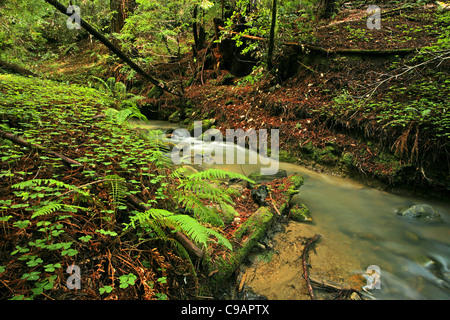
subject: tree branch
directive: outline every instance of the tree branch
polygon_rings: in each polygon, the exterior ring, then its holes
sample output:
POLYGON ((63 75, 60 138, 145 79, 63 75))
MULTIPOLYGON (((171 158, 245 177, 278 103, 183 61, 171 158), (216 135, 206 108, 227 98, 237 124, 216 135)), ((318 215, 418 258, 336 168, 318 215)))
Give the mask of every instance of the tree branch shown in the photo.
POLYGON ((311 284, 310 279, 308 275, 308 265, 307 261, 308 257, 308 252, 310 248, 314 245, 316 241, 318 241, 321 236, 317 233, 315 236, 309 239, 304 248, 301 256, 303 269, 303 275, 306 281, 309 294, 310 294, 311 300, 315 300, 316 299, 311 284))

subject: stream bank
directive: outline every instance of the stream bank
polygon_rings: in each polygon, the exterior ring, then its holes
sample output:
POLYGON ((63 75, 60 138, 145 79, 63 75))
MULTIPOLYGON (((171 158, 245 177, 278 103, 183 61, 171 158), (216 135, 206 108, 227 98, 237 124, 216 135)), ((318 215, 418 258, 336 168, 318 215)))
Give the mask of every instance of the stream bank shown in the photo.
MULTIPOLYGON (((267 223, 258 228, 257 240, 250 235, 251 246, 239 248, 233 255, 234 259, 223 256, 211 264, 205 276, 210 279, 208 288, 215 292, 216 299, 279 299, 288 300, 309 299, 303 277, 300 258, 306 240, 316 234, 321 234, 321 240, 310 254, 310 274, 313 279, 326 282, 342 288, 350 287, 360 290, 368 283, 364 275, 369 266, 378 266, 381 270, 381 290, 374 290, 363 296, 368 299, 447 299, 450 293, 450 244, 449 240, 450 220, 450 203, 417 196, 398 195, 364 185, 349 178, 317 172, 296 164, 279 162, 279 171, 288 176, 299 175, 301 188, 292 198, 287 193, 291 208, 306 209, 309 214, 301 222, 286 218, 292 215, 273 220, 278 215, 264 206, 254 211, 256 218, 267 223), (424 203, 429 204, 439 212, 439 219, 432 223, 420 220, 418 214, 401 214, 405 208, 424 203)), ((258 178, 259 164, 203 164, 202 169, 215 168, 244 174, 249 177, 258 178)), ((335 295, 317 290, 318 299, 333 299, 335 295)), ((239 238, 244 227, 234 233, 239 238)), ((208 143, 203 143, 203 147, 208 149, 208 143)), ((276 207, 283 211, 279 202, 276 207)), ((238 148, 234 144, 228 148, 238 148)))

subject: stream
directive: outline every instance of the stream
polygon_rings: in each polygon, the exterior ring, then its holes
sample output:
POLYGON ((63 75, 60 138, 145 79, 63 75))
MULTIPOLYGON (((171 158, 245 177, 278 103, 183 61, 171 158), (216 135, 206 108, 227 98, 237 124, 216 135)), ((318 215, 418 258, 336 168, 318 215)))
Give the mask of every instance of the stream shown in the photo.
MULTIPOLYGON (((272 299, 292 300, 309 298, 305 289, 300 257, 302 239, 320 233, 321 239, 314 251, 310 253, 310 273, 311 277, 336 283, 352 283, 371 266, 378 268, 380 277, 379 287, 371 290, 367 297, 371 299, 450 299, 450 203, 410 196, 397 195, 366 186, 350 179, 310 170, 302 166, 282 162, 277 165, 288 174, 299 173, 305 177, 305 183, 291 201, 305 204, 310 212, 313 222, 303 223, 290 221, 283 231, 276 234, 273 240, 273 254, 265 254, 266 259, 255 259, 241 271, 248 273, 246 285, 256 294, 272 299), (442 219, 441 223, 426 223, 395 214, 399 207, 409 207, 416 204, 428 204, 440 212, 442 219)), ((185 138, 190 142, 194 151, 200 153, 206 149, 221 146, 227 151, 239 149, 248 156, 253 152, 236 145, 219 142, 204 142, 191 138, 185 138)), ((260 164, 203 164, 202 167, 215 167, 248 175, 260 169, 260 164)), ((159 121, 151 121, 144 126, 151 129, 177 128, 175 124, 159 121)))

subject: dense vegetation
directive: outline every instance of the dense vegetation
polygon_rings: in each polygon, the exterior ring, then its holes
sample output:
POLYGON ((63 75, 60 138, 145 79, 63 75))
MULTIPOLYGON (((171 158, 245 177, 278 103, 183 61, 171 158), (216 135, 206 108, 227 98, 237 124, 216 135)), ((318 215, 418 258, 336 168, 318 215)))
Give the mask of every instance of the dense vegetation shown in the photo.
MULTIPOLYGON (((148 73, 184 95, 179 97, 150 84, 131 66, 109 51, 83 28, 68 29, 66 17, 46 1, 0 0, 0 235, 0 299, 162 299, 197 298, 205 289, 198 274, 205 271, 195 258, 196 249, 208 254, 209 260, 217 261, 241 244, 234 236, 234 218, 247 219, 250 211, 257 209, 247 189, 241 193, 227 187, 230 179, 254 182, 242 175, 218 170, 194 172, 172 164, 167 154, 170 147, 161 133, 135 127, 132 120, 168 119, 188 125, 194 120, 215 118, 216 128, 279 128, 283 161, 313 161, 343 172, 368 176, 393 186, 429 187, 440 192, 450 190, 449 140, 450 136, 449 96, 450 12, 448 4, 431 1, 380 1, 383 19, 381 30, 369 30, 366 25, 368 1, 288 1, 264 0, 208 1, 112 0, 72 1, 81 8, 81 17, 148 73), (83 267, 81 292, 75 293, 66 287, 67 268, 74 263, 83 267)), ((288 188, 280 183, 272 193, 288 188)))

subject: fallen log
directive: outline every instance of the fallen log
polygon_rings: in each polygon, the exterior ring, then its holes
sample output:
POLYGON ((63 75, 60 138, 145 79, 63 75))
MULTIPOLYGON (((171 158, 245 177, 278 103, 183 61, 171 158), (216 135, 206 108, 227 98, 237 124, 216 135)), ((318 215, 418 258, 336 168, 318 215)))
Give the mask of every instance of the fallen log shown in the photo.
POLYGON ((46 150, 45 148, 39 145, 31 143, 11 133, 10 133, 0 130, 0 138, 2 138, 7 139, 16 144, 19 145, 33 149, 36 149, 43 152, 53 156, 59 158, 65 163, 69 165, 81 165, 82 164, 70 158, 53 151, 46 150))
MULTIPOLYGON (((84 20, 78 16, 80 23, 81 27, 82 27, 93 36, 102 43, 109 49, 126 63, 134 70, 139 74, 152 83, 163 90, 177 96, 182 96, 182 93, 168 86, 164 83, 158 80, 146 72, 117 47, 106 38, 98 32, 84 20)), ((48 3, 55 7, 58 11, 72 18, 73 14, 68 12, 67 8, 56 0, 44 0, 48 3)))
MULTIPOLYGON (((402 54, 406 54, 414 52, 421 48, 404 48, 382 49, 347 49, 325 48, 302 43, 292 42, 282 42, 283 45, 302 48, 302 51, 306 49, 313 52, 324 54, 349 54, 372 55, 379 55, 402 54)), ((248 35, 233 31, 229 32, 234 35, 238 35, 246 39, 258 41, 269 41, 269 39, 256 36, 248 35)), ((219 26, 219 30, 225 30, 225 28, 219 26)))
POLYGON ((38 77, 38 75, 37 75, 31 71, 14 64, 8 63, 2 60, 0 60, 0 68, 8 72, 15 73, 13 74, 18 74, 24 76, 29 76, 38 77))

